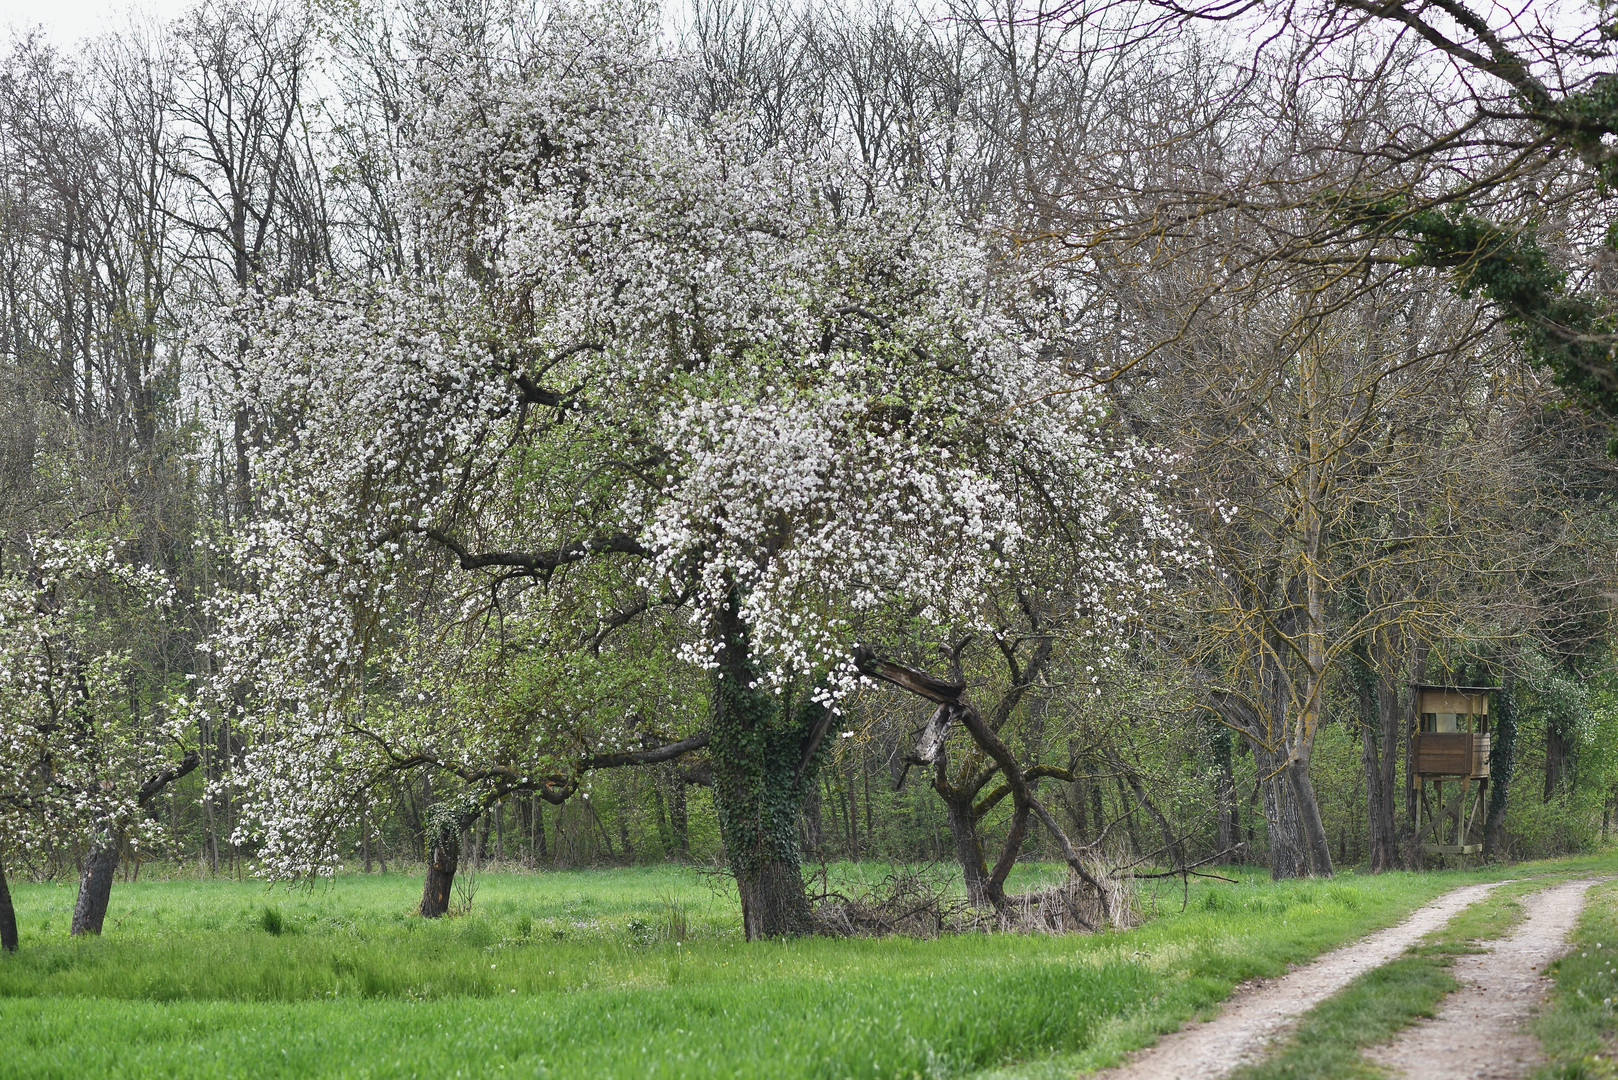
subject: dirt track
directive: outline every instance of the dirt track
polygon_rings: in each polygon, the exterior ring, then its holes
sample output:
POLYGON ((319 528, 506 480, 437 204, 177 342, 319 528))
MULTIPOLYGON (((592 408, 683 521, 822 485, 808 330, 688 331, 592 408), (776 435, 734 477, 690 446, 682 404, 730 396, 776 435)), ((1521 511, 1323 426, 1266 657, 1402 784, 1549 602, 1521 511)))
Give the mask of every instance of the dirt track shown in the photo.
POLYGON ((1406 921, 1330 953, 1278 979, 1257 981, 1240 987, 1226 1003, 1221 1015, 1206 1023, 1190 1025, 1133 1056, 1126 1065, 1097 1074, 1102 1080, 1206 1080, 1224 1075, 1259 1058, 1293 1018, 1333 994, 1362 973, 1391 960, 1430 931, 1438 929, 1462 909, 1483 898, 1495 887, 1494 883, 1457 888, 1417 911, 1406 921))
POLYGON ((1523 898, 1528 915, 1509 936, 1496 943, 1491 952, 1459 958, 1451 971, 1463 987, 1445 999, 1436 1018, 1417 1023, 1391 1044, 1373 1049, 1366 1057, 1414 1080, 1515 1080, 1526 1075, 1539 1056, 1539 1044, 1523 1025, 1551 988, 1551 980, 1541 972, 1566 949, 1566 939, 1577 920, 1592 882, 1587 879, 1553 887, 1523 898))

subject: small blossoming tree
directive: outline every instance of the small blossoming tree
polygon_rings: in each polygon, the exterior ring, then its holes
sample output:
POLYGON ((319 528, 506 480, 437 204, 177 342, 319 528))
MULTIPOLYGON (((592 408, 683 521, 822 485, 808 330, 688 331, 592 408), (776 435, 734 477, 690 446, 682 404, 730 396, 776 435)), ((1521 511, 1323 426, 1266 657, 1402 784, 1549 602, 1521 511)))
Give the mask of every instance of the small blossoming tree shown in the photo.
POLYGON ((154 824, 146 808, 159 793, 197 767, 197 753, 184 747, 186 698, 156 672, 136 673, 132 633, 165 633, 176 600, 173 588, 161 571, 125 562, 116 548, 88 541, 40 543, 32 561, 0 576, 0 845, 0 856, 66 840, 82 842, 87 850, 71 926, 72 934, 100 933, 123 847, 152 840, 154 824))

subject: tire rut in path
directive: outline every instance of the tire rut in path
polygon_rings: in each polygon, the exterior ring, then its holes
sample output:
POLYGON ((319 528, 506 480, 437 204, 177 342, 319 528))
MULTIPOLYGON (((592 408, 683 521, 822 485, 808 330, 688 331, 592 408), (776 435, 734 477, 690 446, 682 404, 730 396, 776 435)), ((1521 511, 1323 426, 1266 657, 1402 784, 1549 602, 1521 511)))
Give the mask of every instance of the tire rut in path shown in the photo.
POLYGON ((1549 888, 1522 898, 1528 915, 1510 935, 1496 942, 1490 952, 1459 957, 1450 972, 1463 986, 1445 999, 1435 1019, 1420 1021, 1392 1042, 1368 1051, 1367 1058, 1401 1075, 1422 1080, 1515 1080, 1526 1075, 1540 1057, 1539 1043, 1524 1025, 1552 987, 1552 981, 1542 971, 1567 950, 1567 938, 1580 915, 1591 880, 1580 880, 1549 888))
POLYGON ((1282 977, 1244 984, 1227 1000, 1220 1015, 1206 1023, 1189 1025, 1133 1056, 1127 1064, 1096 1074, 1098 1080, 1211 1080, 1260 1059, 1277 1036, 1283 1033, 1294 1018, 1338 991, 1361 974, 1392 959, 1465 908, 1487 896, 1499 883, 1459 887, 1421 908, 1403 922, 1324 955, 1282 977))

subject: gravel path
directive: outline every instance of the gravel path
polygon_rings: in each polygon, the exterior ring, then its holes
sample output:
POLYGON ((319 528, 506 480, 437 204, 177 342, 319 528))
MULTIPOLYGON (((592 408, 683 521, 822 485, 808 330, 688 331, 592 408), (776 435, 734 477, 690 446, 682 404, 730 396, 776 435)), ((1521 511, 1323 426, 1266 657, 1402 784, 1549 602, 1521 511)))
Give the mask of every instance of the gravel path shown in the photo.
MULTIPOLYGON (((1190 1025, 1160 1040, 1156 1046, 1138 1052, 1126 1065, 1097 1074, 1104 1080, 1212 1080, 1260 1058, 1276 1036, 1283 1033, 1290 1020, 1339 990, 1362 973, 1395 958, 1424 935, 1439 928, 1466 907, 1484 898, 1496 884, 1459 887, 1424 907, 1402 923, 1330 953, 1275 980, 1257 980, 1238 989, 1226 1003, 1222 1014, 1207 1023, 1190 1025)), ((1425 1079, 1430 1075, 1417 1067, 1411 1074, 1425 1079)))
POLYGON ((1446 998, 1436 1018, 1418 1022, 1392 1043, 1372 1049, 1367 1058, 1413 1080, 1515 1080, 1526 1075, 1540 1056, 1539 1043, 1523 1026, 1549 991, 1552 981, 1541 972, 1566 950, 1566 938, 1575 925, 1592 881, 1586 880, 1559 885, 1524 897, 1527 917, 1509 936, 1497 942, 1489 953, 1459 957, 1451 971, 1463 987, 1446 998))

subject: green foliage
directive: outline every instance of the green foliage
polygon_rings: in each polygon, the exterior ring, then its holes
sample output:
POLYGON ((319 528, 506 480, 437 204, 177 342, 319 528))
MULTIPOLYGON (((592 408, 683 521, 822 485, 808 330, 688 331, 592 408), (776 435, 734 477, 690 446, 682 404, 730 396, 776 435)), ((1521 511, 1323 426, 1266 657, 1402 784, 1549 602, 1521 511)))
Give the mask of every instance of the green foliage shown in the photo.
POLYGON ((1503 226, 1467 211, 1464 206, 1412 209, 1404 199, 1369 201, 1333 195, 1337 214, 1374 237, 1401 239, 1412 247, 1403 263, 1448 270, 1462 296, 1482 297, 1497 305, 1521 342, 1531 362, 1550 368, 1558 383, 1590 407, 1610 417, 1618 417, 1618 316, 1602 298, 1568 290, 1565 273, 1552 266, 1530 228, 1503 226))

